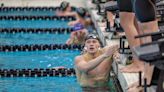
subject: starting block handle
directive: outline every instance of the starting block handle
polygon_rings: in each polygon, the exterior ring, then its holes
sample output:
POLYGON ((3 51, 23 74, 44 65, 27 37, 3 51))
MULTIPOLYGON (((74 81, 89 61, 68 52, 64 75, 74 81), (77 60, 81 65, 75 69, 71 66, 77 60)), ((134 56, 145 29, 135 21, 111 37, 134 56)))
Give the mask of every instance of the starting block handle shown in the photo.
POLYGON ((153 36, 157 35, 164 34, 164 31, 161 31, 159 32, 148 33, 141 35, 135 36, 135 38, 140 38, 148 36, 153 36))

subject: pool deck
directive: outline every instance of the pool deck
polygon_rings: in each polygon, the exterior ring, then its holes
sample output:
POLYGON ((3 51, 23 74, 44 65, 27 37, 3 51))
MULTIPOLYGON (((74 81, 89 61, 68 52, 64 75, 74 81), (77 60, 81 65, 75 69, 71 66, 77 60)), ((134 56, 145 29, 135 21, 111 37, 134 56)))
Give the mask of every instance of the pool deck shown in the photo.
MULTIPOLYGON (((97 10, 95 5, 91 3, 91 0, 87 0, 86 2, 86 6, 87 6, 89 11, 91 14, 92 20, 94 23, 95 27, 96 27, 101 40, 102 40, 103 44, 109 45, 118 44, 119 44, 119 39, 112 40, 110 39, 112 35, 112 33, 108 32, 105 31, 106 25, 106 23, 105 22, 101 22, 103 18, 102 16, 98 15, 97 16, 97 11, 99 10, 97 10)), ((139 74, 137 73, 123 73, 119 70, 124 67, 125 67, 125 64, 123 63, 127 62, 124 60, 127 60, 127 56, 125 55, 120 55, 120 60, 123 60, 118 62, 114 61, 112 65, 112 66, 115 73, 120 83, 121 87, 123 91, 123 92, 127 92, 127 87, 133 83, 139 80, 139 76, 138 78, 139 74)), ((155 89, 151 89, 153 88, 148 88, 149 91, 148 92, 155 92, 155 89), (152 90, 150 91, 149 89, 150 89, 152 90)))

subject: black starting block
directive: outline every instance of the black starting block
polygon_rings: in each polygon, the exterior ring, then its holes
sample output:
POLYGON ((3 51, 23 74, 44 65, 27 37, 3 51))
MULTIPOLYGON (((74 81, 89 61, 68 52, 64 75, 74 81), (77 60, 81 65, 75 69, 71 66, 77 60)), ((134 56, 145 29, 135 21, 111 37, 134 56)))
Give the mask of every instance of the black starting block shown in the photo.
POLYGON ((133 47, 134 52, 139 58, 141 60, 149 63, 154 65, 158 68, 164 70, 164 32, 152 32, 154 33, 150 33, 142 35, 137 36, 134 38, 140 38, 144 37, 151 36, 152 40, 152 42, 144 44, 140 46, 138 46, 134 48, 133 47))
MULTIPOLYGON (((111 39, 119 39, 120 37, 120 36, 116 34, 120 33, 123 33, 124 31, 122 27, 121 28, 120 23, 115 21, 114 27, 111 29, 110 27, 110 23, 107 19, 106 22, 107 27, 105 29, 106 32, 110 32, 110 34, 108 38, 111 39)), ((116 19, 115 18, 115 20, 116 20, 116 19)))
POLYGON ((127 46, 129 47, 125 46, 126 38, 127 37, 123 36, 120 38, 120 44, 119 53, 122 54, 127 54, 131 55, 132 53, 129 46, 127 46))
POLYGON ((104 11, 101 6, 101 5, 106 3, 108 1, 106 0, 92 0, 92 3, 96 4, 98 9, 97 15, 98 14, 99 15, 106 16, 106 12, 104 8, 104 11))
POLYGON ((124 32, 124 31, 120 24, 119 19, 115 19, 114 22, 114 26, 115 30, 111 30, 110 27, 110 23, 107 19, 106 21, 107 29, 106 27, 106 32, 124 32))
POLYGON ((97 14, 102 16, 106 17, 106 11, 102 9, 100 4, 97 5, 98 10, 97 14))
POLYGON ((106 0, 92 0, 92 3, 97 4, 106 3, 108 1, 106 0))

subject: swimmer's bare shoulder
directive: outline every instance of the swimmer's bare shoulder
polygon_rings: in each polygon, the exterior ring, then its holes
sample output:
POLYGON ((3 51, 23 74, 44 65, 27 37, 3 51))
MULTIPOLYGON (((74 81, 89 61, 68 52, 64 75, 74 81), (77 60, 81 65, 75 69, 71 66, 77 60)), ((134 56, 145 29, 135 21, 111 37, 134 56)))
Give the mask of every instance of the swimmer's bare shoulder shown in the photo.
POLYGON ((75 58, 75 64, 77 64, 81 61, 83 60, 83 56, 81 55, 77 56, 75 58))

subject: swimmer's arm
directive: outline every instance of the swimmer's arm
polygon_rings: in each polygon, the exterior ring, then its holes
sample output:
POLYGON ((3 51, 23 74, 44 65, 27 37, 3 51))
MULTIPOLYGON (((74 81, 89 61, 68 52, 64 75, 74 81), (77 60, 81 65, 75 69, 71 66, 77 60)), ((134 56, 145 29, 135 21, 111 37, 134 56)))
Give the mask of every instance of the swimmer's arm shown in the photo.
POLYGON ((110 46, 106 46, 101 50, 104 52, 108 50, 109 49, 115 49, 116 52, 119 48, 119 45, 117 44, 114 45, 110 46))
POLYGON ((79 22, 78 18, 77 20, 69 22, 68 25, 71 26, 75 25, 75 24, 79 23, 79 22))
POLYGON ((108 57, 104 54, 103 54, 98 57, 88 62, 85 61, 82 57, 78 56, 75 58, 75 65, 77 69, 81 71, 86 73, 95 68, 102 62, 105 61, 103 60, 107 58, 108 57))
POLYGON ((77 14, 76 12, 69 12, 64 14, 67 16, 75 16, 76 18, 77 14))
POLYGON ((85 19, 85 25, 91 25, 92 24, 92 20, 90 18, 86 18, 88 19, 85 19))
POLYGON ((72 16, 76 17, 77 16, 76 12, 70 12, 62 13, 61 11, 57 11, 56 15, 59 16, 72 16))

